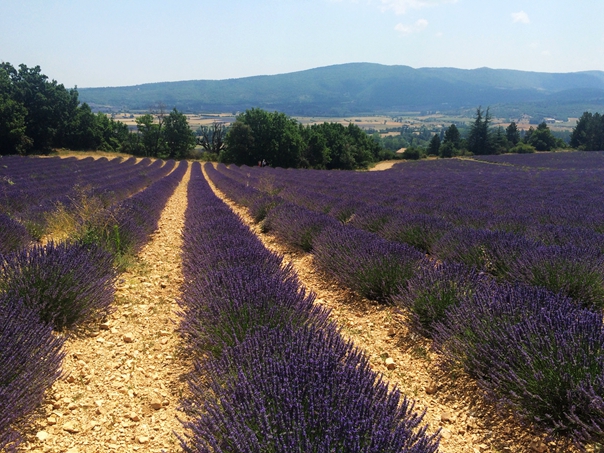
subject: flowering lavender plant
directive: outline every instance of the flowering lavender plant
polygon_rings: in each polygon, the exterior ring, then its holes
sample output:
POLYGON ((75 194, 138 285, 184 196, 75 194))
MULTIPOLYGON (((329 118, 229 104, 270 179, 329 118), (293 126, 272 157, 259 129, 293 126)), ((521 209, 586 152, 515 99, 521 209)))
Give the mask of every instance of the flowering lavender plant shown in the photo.
POLYGON ((314 212, 308 209, 288 202, 284 202, 271 211, 265 222, 265 229, 272 232, 277 236, 290 244, 301 248, 305 251, 310 251, 313 247, 313 240, 323 229, 329 226, 337 226, 338 222, 331 217, 325 214, 314 212))
POLYGON ((442 262, 436 263, 426 260, 409 279, 406 285, 402 287, 398 293, 393 296, 393 301, 410 312, 413 324, 425 335, 431 336, 434 323, 445 321, 447 310, 465 299, 471 299, 478 291, 488 291, 492 290, 493 280, 487 275, 461 263, 449 262, 442 262))
POLYGON ((286 325, 276 329, 262 329, 225 353, 222 359, 202 366, 198 363, 196 373, 191 374, 190 381, 193 396, 185 402, 184 409, 198 417, 184 425, 190 430, 190 437, 181 441, 186 452, 220 452, 257 453, 268 451, 287 453, 295 451, 325 453, 339 452, 408 453, 436 453, 438 446, 438 435, 426 435, 426 426, 421 426, 423 414, 415 414, 413 404, 396 390, 389 391, 388 386, 369 366, 367 359, 349 343, 344 342, 335 329, 295 328, 286 325), (208 384, 211 392, 207 392, 206 366, 215 378, 208 384), (213 399, 203 398, 212 393, 213 399))
POLYGON ((64 338, 53 335, 51 327, 41 322, 37 311, 27 307, 19 300, 0 296, 0 451, 14 452, 19 441, 19 435, 11 429, 11 425, 17 420, 27 417, 42 401, 45 390, 59 377, 61 362, 64 356, 62 349, 64 338))
POLYGON ((18 250, 27 246, 32 240, 25 227, 8 216, 0 213, 0 255, 18 251, 18 250))
POLYGON ((388 301, 391 295, 413 275, 423 258, 421 252, 407 245, 387 241, 371 233, 347 226, 338 226, 324 229, 316 238, 313 243, 313 252, 317 265, 332 275, 338 280, 366 297, 382 301, 388 301))
POLYGON ((46 245, 35 245, 31 248, 5 256, 0 261, 0 293, 11 299, 20 299, 27 306, 38 311, 41 321, 52 325, 56 330, 69 329, 95 315, 103 316, 109 312, 114 295, 114 283, 116 276, 112 256, 97 245, 67 242, 57 243, 51 242, 46 245))
POLYGON ((582 308, 566 297, 538 288, 506 284, 487 292, 479 292, 448 310, 446 319, 435 326, 435 345, 442 353, 449 365, 461 365, 492 396, 507 404, 520 413, 543 425, 555 433, 567 434, 578 444, 604 440, 604 336, 602 312, 582 308))

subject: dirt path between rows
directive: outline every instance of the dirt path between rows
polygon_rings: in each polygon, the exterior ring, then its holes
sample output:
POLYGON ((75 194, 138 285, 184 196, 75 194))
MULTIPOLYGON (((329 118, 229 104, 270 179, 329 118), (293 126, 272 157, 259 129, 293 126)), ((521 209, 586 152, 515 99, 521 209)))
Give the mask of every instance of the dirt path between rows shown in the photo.
POLYGON ((408 321, 395 307, 375 303, 334 282, 332 278, 318 271, 311 254, 288 246, 272 235, 261 232, 261 226, 253 222, 246 209, 234 203, 210 182, 213 191, 250 227, 268 249, 284 256, 286 262, 292 262, 302 284, 317 295, 317 303, 331 310, 331 318, 337 322, 343 335, 366 353, 369 358, 372 369, 383 374, 386 380, 416 402, 416 408, 420 411, 426 410, 424 422, 428 424, 431 433, 441 428, 442 437, 439 452, 444 453, 539 453, 562 451, 570 453, 575 449, 556 450, 555 445, 548 443, 544 433, 529 426, 522 426, 508 413, 498 411, 495 406, 486 402, 474 382, 467 377, 443 372, 436 362, 438 358, 430 349, 430 342, 407 329, 408 321), (394 366, 387 367, 385 358, 393 358, 394 366))
POLYGON ((177 330, 177 303, 182 282, 181 259, 182 231, 187 200, 187 188, 191 173, 189 169, 162 213, 157 230, 137 258, 131 269, 120 276, 116 292, 115 311, 106 322, 66 342, 65 349, 67 354, 63 364, 64 377, 49 389, 46 400, 38 412, 39 418, 33 429, 26 433, 26 441, 20 451, 63 453, 132 452, 182 452, 175 433, 182 433, 183 428, 177 417, 184 418, 184 414, 176 409, 186 389, 182 376, 190 370, 190 364, 179 352, 182 348, 177 330))

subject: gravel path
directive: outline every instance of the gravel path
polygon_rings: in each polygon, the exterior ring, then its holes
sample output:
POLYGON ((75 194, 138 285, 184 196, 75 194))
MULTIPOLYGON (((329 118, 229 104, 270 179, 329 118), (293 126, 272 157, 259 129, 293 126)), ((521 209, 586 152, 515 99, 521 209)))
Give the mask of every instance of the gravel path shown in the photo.
POLYGON ((63 453, 124 452, 177 452, 181 449, 175 434, 183 431, 177 417, 185 417, 177 408, 179 401, 186 390, 182 377, 189 369, 190 364, 178 351, 182 350, 177 329, 177 306, 175 299, 179 297, 182 280, 181 261, 182 230, 187 199, 187 187, 190 176, 190 169, 170 199, 160 219, 158 228, 129 271, 120 276, 116 294, 115 311, 106 322, 66 342, 67 355, 63 367, 65 376, 47 392, 48 397, 38 414, 39 418, 33 429, 28 432, 22 451, 63 453))

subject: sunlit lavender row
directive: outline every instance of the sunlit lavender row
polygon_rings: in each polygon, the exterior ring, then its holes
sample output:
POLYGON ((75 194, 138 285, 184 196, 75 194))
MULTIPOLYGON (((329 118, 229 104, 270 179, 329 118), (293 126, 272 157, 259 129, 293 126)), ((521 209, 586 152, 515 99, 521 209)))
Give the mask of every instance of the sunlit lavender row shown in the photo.
POLYGON ((413 404, 397 391, 389 391, 387 385, 370 368, 366 357, 342 338, 324 310, 313 305, 314 296, 305 293, 291 267, 282 262, 282 258, 266 250, 259 240, 212 192, 202 175, 200 165, 194 164, 190 186, 184 238, 183 260, 186 280, 182 303, 184 318, 181 328, 188 341, 190 352, 196 359, 195 372, 188 377, 191 395, 182 405, 189 417, 187 437, 181 441, 186 452, 287 452, 298 451, 329 452, 435 452, 439 441, 421 426, 422 416, 414 412, 413 404))

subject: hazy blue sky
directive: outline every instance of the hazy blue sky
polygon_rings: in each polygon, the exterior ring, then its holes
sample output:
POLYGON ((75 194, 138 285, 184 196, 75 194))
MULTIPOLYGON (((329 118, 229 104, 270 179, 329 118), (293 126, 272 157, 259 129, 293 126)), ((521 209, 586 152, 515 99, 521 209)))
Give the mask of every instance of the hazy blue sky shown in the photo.
POLYGON ((550 72, 569 72, 585 70, 604 70, 604 0, 213 0, 0 0, 0 61, 41 67, 43 73, 68 87, 120 86, 163 81, 234 78, 255 75, 284 73, 347 62, 369 62, 417 67, 500 68, 550 72))

